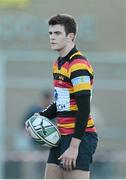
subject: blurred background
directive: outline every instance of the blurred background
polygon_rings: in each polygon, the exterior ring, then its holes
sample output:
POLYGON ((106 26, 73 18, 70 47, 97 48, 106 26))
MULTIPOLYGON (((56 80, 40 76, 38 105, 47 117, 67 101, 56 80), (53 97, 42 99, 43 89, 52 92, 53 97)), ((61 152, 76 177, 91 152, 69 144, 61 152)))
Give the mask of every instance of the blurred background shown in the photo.
POLYGON ((95 120, 99 135, 99 145, 96 153, 94 157, 94 163, 91 168, 91 178, 109 179, 112 178, 126 178, 126 1, 124 0, 48 0, 0 0, 0 178, 12 179, 25 178, 34 178, 36 179, 43 178, 45 167, 45 163, 48 156, 48 148, 40 146, 31 140, 26 133, 24 129, 24 123, 26 119, 34 113, 45 107, 53 97, 52 93, 53 89, 52 82, 52 62, 58 55, 50 49, 48 34, 48 30, 47 21, 49 17, 58 13, 68 13, 74 16, 78 24, 77 47, 87 56, 94 68, 95 74, 95 83, 93 92, 94 94, 92 102, 92 113, 95 120))

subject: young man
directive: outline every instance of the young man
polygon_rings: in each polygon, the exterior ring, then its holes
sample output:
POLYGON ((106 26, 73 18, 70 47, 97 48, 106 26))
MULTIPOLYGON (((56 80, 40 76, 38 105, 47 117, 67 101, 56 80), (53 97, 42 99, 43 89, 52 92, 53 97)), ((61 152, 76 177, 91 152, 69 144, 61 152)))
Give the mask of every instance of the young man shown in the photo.
POLYGON ((92 67, 86 58, 76 48, 75 43, 76 31, 77 27, 74 18, 68 15, 60 14, 50 18, 48 22, 49 26, 49 33, 51 48, 59 53, 59 57, 54 63, 53 67, 54 87, 55 102, 54 102, 43 111, 38 114, 45 116, 50 119, 56 118, 58 128, 61 134, 61 138, 58 147, 51 148, 49 156, 46 167, 45 179, 89 179, 90 165, 92 162, 92 155, 94 154, 97 144, 97 135, 96 130, 93 119, 90 114, 90 101, 92 93, 93 79, 93 71, 92 67))

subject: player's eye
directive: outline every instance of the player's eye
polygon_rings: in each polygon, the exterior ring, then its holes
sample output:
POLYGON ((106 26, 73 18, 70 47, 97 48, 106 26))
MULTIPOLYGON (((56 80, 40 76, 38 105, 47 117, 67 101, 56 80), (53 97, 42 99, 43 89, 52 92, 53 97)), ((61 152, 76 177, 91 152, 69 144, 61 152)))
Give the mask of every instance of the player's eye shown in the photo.
POLYGON ((60 35, 61 33, 62 32, 58 31, 54 33, 57 35, 60 35))

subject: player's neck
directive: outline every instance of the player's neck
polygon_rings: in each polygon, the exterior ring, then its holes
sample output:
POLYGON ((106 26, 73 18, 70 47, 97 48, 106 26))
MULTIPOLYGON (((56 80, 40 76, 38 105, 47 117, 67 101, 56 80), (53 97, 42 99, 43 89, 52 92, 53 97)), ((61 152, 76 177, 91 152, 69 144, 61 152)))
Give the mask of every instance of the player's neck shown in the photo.
POLYGON ((64 57, 73 49, 75 45, 73 41, 72 43, 71 43, 66 46, 60 51, 58 52, 60 57, 64 57))

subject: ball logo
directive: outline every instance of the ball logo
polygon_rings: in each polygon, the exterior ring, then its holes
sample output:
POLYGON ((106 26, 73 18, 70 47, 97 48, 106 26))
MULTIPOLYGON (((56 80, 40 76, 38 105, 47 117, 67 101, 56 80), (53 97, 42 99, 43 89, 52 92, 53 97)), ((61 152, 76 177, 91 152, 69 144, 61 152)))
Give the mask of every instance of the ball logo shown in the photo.
POLYGON ((35 120, 34 121, 33 123, 35 130, 40 131, 42 131, 45 136, 48 134, 47 130, 45 129, 51 126, 53 125, 45 125, 44 127, 43 120, 44 119, 39 119, 39 118, 35 120))
POLYGON ((43 119, 41 122, 41 127, 44 135, 47 135, 47 131, 44 129, 47 128, 43 126, 43 119))

